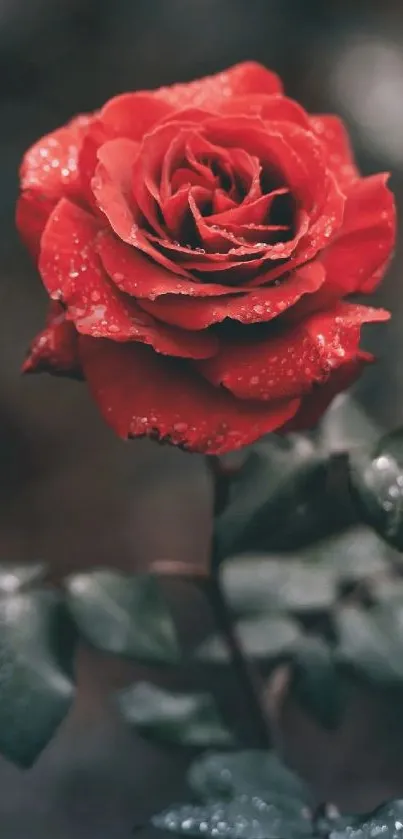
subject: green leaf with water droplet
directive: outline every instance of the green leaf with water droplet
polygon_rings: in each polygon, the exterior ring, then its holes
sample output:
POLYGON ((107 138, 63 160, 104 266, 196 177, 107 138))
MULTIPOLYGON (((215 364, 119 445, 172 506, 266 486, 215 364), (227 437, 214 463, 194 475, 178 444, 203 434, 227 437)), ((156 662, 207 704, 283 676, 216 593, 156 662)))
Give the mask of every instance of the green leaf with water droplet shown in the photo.
POLYGON ((120 691, 117 697, 120 712, 126 721, 146 737, 153 738, 184 746, 207 747, 213 745, 229 746, 234 744, 234 737, 221 720, 212 696, 202 693, 172 693, 147 683, 140 683, 120 691))
MULTIPOLYGON (((287 660, 291 657, 300 636, 300 630, 297 623, 284 616, 278 615, 256 615, 237 622, 235 627, 238 638, 246 655, 261 664, 268 663, 272 664, 276 662, 287 660)), ((203 642, 196 652, 196 657, 204 663, 221 664, 226 664, 230 662, 230 655, 224 639, 220 636, 214 635, 203 642)))
POLYGON ((305 809, 301 804, 296 812, 289 812, 285 802, 273 802, 268 794, 263 798, 256 794, 249 796, 244 794, 239 798, 222 802, 209 802, 203 805, 180 805, 167 810, 152 819, 153 826, 179 835, 215 837, 224 836, 230 839, 298 839, 312 837, 312 826, 309 818, 305 813, 305 809))
POLYGON ((74 687, 71 676, 75 634, 61 599, 56 592, 48 590, 29 592, 19 592, 10 595, 4 594, 4 588, 0 595, 0 751, 6 758, 23 767, 29 767, 47 744, 70 708, 74 695, 74 687))
POLYGON ((403 681, 403 601, 381 603, 368 611, 347 606, 336 613, 335 620, 338 637, 338 645, 335 652, 338 662, 362 677, 384 686, 401 686, 403 681))
POLYGON ((102 569, 76 574, 67 579, 66 584, 68 607, 79 630, 85 639, 95 647, 109 653, 130 657, 140 661, 156 663, 177 663, 180 659, 180 652, 173 621, 160 588, 158 577, 154 575, 144 574, 128 576, 118 572, 102 569))
POLYGON ((286 767, 275 754, 261 751, 246 751, 231 753, 213 754, 202 757, 191 766, 188 778, 190 786, 200 800, 206 802, 203 806, 184 805, 172 808, 153 818, 154 826, 179 834, 215 836, 221 835, 238 839, 293 839, 312 836, 311 801, 309 793, 303 782, 286 767))
POLYGON ((399 839, 403 834, 403 800, 399 799, 383 804, 371 813, 363 815, 357 815, 345 820, 345 826, 342 819, 339 826, 335 825, 332 831, 328 835, 329 839, 379 839, 380 835, 384 839, 399 839))
POLYGON ((204 755, 191 765, 188 775, 188 782, 191 788, 201 800, 231 798, 244 793, 253 795, 253 791, 266 789, 277 796, 282 796, 303 802, 308 805, 311 803, 311 796, 307 787, 302 780, 283 763, 276 753, 259 750, 244 750, 230 753, 215 753, 204 755))
POLYGON ((371 525, 388 543, 403 552, 403 429, 399 429, 382 438, 373 450, 360 450, 351 454, 350 476, 352 492, 363 519, 371 525))

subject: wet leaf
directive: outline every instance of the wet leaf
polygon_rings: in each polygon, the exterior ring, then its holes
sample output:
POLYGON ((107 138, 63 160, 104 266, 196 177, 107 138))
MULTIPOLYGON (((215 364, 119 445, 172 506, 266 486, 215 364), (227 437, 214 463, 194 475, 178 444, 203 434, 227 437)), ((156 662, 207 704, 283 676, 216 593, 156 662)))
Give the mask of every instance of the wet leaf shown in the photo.
POLYGON ((184 805, 171 808, 153 819, 153 825, 178 834, 234 837, 234 839, 290 839, 312 835, 312 827, 309 794, 300 779, 284 766, 275 754, 255 751, 215 754, 203 757, 191 767, 188 780, 192 789, 205 804, 201 806, 184 805))
POLYGON ((340 829, 334 829, 330 834, 329 839, 379 839, 380 835, 384 839, 399 839, 403 834, 403 800, 398 799, 382 805, 375 810, 371 814, 353 817, 348 826, 340 829))
POLYGON ((47 744, 70 708, 74 695, 74 686, 70 677, 75 636, 59 595, 55 592, 45 590, 28 593, 23 592, 10 595, 0 594, 0 751, 6 758, 23 767, 29 767, 47 744))
POLYGON ((403 604, 403 578, 400 576, 386 576, 383 578, 373 580, 372 591, 374 598, 377 602, 386 604, 391 603, 391 605, 397 603, 403 604))
POLYGON ((224 565, 221 572, 225 592, 231 609, 238 615, 247 615, 277 611, 288 611, 296 613, 327 611, 333 604, 336 598, 336 579, 333 569, 322 567, 316 563, 306 563, 286 557, 279 559, 272 559, 268 556, 248 558, 240 557, 224 565))
POLYGON ((345 687, 336 666, 332 650, 322 639, 313 637, 306 637, 301 644, 298 653, 293 657, 292 675, 290 690, 291 694, 304 709, 309 714, 323 726, 331 730, 339 726, 346 703, 345 687))
POLYGON ((159 586, 158 576, 143 574, 131 576, 104 569, 73 575, 66 582, 68 606, 80 632, 89 643, 106 652, 131 657, 143 662, 175 663, 181 658, 174 625, 159 586))
POLYGON ((230 801, 205 803, 205 805, 181 805, 171 808, 152 819, 153 826, 179 835, 216 837, 218 836, 233 837, 237 839, 297 839, 297 837, 310 837, 312 829, 310 819, 305 814, 305 808, 300 805, 298 814, 287 812, 287 809, 269 800, 269 796, 265 799, 255 794, 250 796, 244 794, 230 801))
MULTIPOLYGON (((300 630, 297 624, 289 618, 278 615, 270 616, 259 615, 241 620, 236 623, 236 632, 245 653, 259 663, 268 663, 286 659, 290 657, 300 636, 300 630)), ((224 664, 230 662, 230 656, 224 640, 221 636, 216 635, 207 639, 199 648, 196 653, 198 659, 206 663, 224 664)))
POLYGON ((125 689, 118 694, 118 703, 121 713, 125 720, 145 736, 187 746, 207 747, 213 745, 232 745, 234 741, 233 736, 222 723, 213 699, 209 694, 197 693, 172 693, 144 682, 125 689))
POLYGON ((363 519, 369 523, 387 542, 400 551, 403 551, 403 429, 399 429, 382 438, 377 444, 373 451, 360 450, 351 457, 351 486, 363 519))
POLYGON ((243 793, 250 795, 256 790, 268 790, 277 796, 283 796, 310 804, 310 795, 308 789, 298 776, 291 771, 279 758, 274 752, 268 752, 257 750, 246 750, 230 753, 216 753, 205 755, 193 763, 189 770, 188 779, 189 785, 201 800, 231 798, 243 793))
POLYGON ((173 806, 152 819, 153 826, 180 835, 218 837, 229 839, 298 839, 304 837, 311 839, 380 839, 399 839, 403 834, 403 800, 390 801, 369 814, 352 816, 341 815, 334 805, 326 803, 312 810, 310 797, 300 779, 288 770, 274 754, 260 752, 239 752, 230 754, 212 754, 196 762, 190 769, 189 779, 192 789, 204 803, 200 805, 183 805, 173 806))
POLYGON ((329 839, 330 834, 335 831, 339 833, 343 832, 354 824, 354 817, 348 816, 342 816, 336 805, 326 802, 316 807, 313 819, 313 832, 315 839, 329 839))
POLYGON ((336 581, 340 584, 354 583, 370 579, 387 571, 389 567, 393 551, 369 527, 353 527, 342 534, 336 535, 308 549, 307 554, 312 562, 328 569, 335 575, 336 581))
POLYGON ((368 611, 350 607, 343 608, 337 613, 335 618, 339 641, 336 650, 337 660, 346 667, 369 680, 386 685, 402 685, 403 679, 403 601, 380 603, 368 611))
POLYGON ((231 481, 226 506, 215 522, 215 557, 218 562, 234 553, 240 553, 247 550, 268 549, 300 527, 306 513, 306 504, 317 487, 323 485, 326 473, 323 458, 318 456, 312 443, 308 438, 298 435, 291 435, 285 439, 273 435, 250 449, 241 468, 235 473, 231 481))

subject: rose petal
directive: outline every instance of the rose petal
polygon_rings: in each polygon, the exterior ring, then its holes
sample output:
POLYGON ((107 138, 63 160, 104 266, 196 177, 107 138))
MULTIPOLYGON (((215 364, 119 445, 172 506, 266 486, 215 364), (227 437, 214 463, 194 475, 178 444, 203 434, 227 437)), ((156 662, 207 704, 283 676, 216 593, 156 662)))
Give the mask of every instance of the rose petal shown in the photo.
POLYGON ((83 140, 79 154, 78 164, 80 176, 80 184, 81 192, 86 202, 92 210, 100 214, 94 195, 92 187, 92 183, 98 163, 98 150, 104 143, 113 138, 113 134, 109 128, 101 123, 98 119, 94 119, 89 127, 86 135, 83 140))
POLYGON ((313 133, 296 124, 287 122, 272 122, 268 125, 257 117, 239 116, 222 116, 210 119, 205 124, 204 128, 211 142, 229 149, 233 146, 242 147, 249 155, 258 159, 261 166, 267 166, 270 171, 274 170, 275 176, 282 178, 279 186, 287 185, 295 198, 299 200, 304 208, 312 210, 320 203, 325 192, 326 182, 325 178, 326 174, 325 156, 321 144, 313 133))
POLYGON ((115 137, 123 137, 138 141, 160 120, 167 116, 172 111, 172 107, 161 99, 155 96, 153 92, 130 92, 115 96, 106 103, 99 115, 99 119, 108 129, 112 130, 115 137))
POLYGON ((269 400, 301 396, 311 389, 313 385, 326 382, 333 370, 357 357, 361 325, 366 322, 387 320, 390 314, 386 312, 352 304, 340 303, 331 310, 310 317, 303 323, 281 334, 251 343, 224 344, 215 358, 198 364, 198 368, 212 384, 225 386, 240 399, 269 400))
POLYGON ((196 298, 192 299, 185 298, 178 301, 177 295, 169 294, 152 301, 142 299, 141 306, 148 312, 164 322, 191 330, 202 330, 227 318, 248 324, 268 321, 276 317, 297 302, 302 295, 315 293, 325 281, 325 273, 322 264, 313 262, 296 270, 281 285, 264 287, 239 295, 229 295, 225 297, 196 298))
POLYGON ((79 150, 92 120, 92 116, 82 115, 74 119, 65 126, 43 137, 30 148, 24 156, 20 171, 21 189, 37 189, 43 194, 57 198, 74 193, 76 189, 79 178, 77 167, 79 150))
POLYGON ((354 157, 350 141, 345 127, 341 119, 334 115, 315 115, 310 121, 313 129, 326 148, 328 153, 328 164, 334 173, 336 177, 339 187, 343 190, 349 187, 359 176, 359 172, 355 163, 354 157))
POLYGON ((276 121, 286 121, 295 123, 308 130, 311 128, 310 119, 303 107, 293 100, 281 95, 250 94, 246 96, 238 96, 224 101, 220 109, 220 112, 227 115, 254 115, 267 122, 276 121))
POLYGON ((79 116, 63 127, 41 138, 24 155, 20 170, 20 174, 22 194, 17 204, 16 221, 19 233, 34 258, 38 253, 40 239, 48 216, 61 196, 68 196, 81 201, 81 187, 78 166, 78 159, 81 145, 91 123, 91 116, 79 116))
POLYGON ((158 213, 163 210, 164 202, 171 194, 170 179, 173 167, 184 161, 186 141, 194 129, 193 125, 180 124, 181 126, 169 124, 157 128, 145 137, 133 164, 132 179, 132 187, 133 199, 152 229, 164 236, 164 231, 160 223, 158 213))
MULTIPOLYGON (((164 218, 167 228, 175 243, 183 231, 184 226, 190 215, 189 197, 191 188, 188 184, 180 189, 173 195, 165 201, 163 209, 164 218)), ((197 190, 199 196, 204 198, 204 200, 208 200, 210 196, 210 192, 203 186, 198 185, 197 190)), ((166 240, 166 232, 162 239, 166 240)), ((189 248, 192 246, 189 243, 189 248)))
POLYGON ((106 422, 123 438, 146 435, 169 441, 190 450, 211 454, 221 453, 239 448, 280 427, 293 416, 299 405, 299 400, 276 402, 266 405, 241 402, 222 390, 215 389, 185 364, 158 355, 148 348, 137 344, 115 344, 111 342, 80 338, 80 354, 85 374, 90 390, 106 422))
POLYGON ((140 229, 129 202, 129 195, 131 191, 133 163, 136 158, 138 149, 137 144, 129 140, 114 140, 106 143, 100 148, 98 154, 99 160, 92 186, 95 198, 99 207, 108 219, 113 230, 122 240, 138 249, 169 270, 182 276, 189 277, 188 272, 176 265, 169 259, 155 248, 140 229))
POLYGON ((366 365, 375 359, 371 354, 359 351, 356 358, 331 371, 329 378, 323 385, 319 386, 314 385, 311 391, 301 401, 301 405, 294 417, 281 429, 281 433, 286 433, 310 429, 315 426, 330 404, 335 396, 350 387, 361 374, 366 365))
POLYGON ((74 377, 80 377, 80 371, 81 365, 78 353, 77 333, 73 324, 66 320, 66 314, 60 303, 52 301, 49 308, 46 326, 36 337, 32 343, 27 357, 22 368, 22 372, 27 373, 46 371, 61 375, 68 375, 74 377))
MULTIPOLYGON (((146 258, 143 254, 120 241, 111 233, 106 231, 98 238, 97 249, 106 272, 116 285, 124 292, 139 298, 145 298, 151 300, 166 294, 183 295, 191 297, 205 297, 221 295, 226 295, 235 291, 227 286, 216 283, 201 283, 196 279, 187 279, 170 271, 165 270, 162 266, 146 258)), ((248 290, 237 287, 236 292, 248 290)))
POLYGON ((342 227, 338 236, 324 252, 321 258, 327 273, 329 286, 334 288, 341 295, 357 292, 369 293, 375 288, 381 279, 391 258, 396 234, 396 223, 394 197, 386 185, 388 176, 384 174, 377 174, 355 182, 348 193, 342 227))
POLYGON ((213 196, 213 201, 212 208, 214 213, 221 213, 226 211, 237 206, 236 202, 231 199, 223 189, 219 188, 214 191, 213 196))
POLYGON ((114 341, 139 341, 152 345, 156 351, 170 355, 195 358, 205 358, 214 354, 218 346, 218 338, 208 333, 195 334, 158 323, 140 307, 134 299, 123 294, 111 284, 103 270, 96 248, 96 236, 100 226, 95 218, 65 199, 61 199, 50 217, 43 235, 39 267, 43 281, 50 295, 62 301, 68 310, 68 317, 73 321, 78 332, 97 338, 108 338, 114 341))
POLYGON ((288 187, 281 187, 249 203, 244 203, 234 208, 218 214, 212 214, 207 219, 209 223, 226 225, 228 223, 246 224, 251 225, 262 224, 265 218, 267 219, 270 213, 273 204, 278 196, 289 194, 288 187))
MULTIPOLYGON (((189 271, 195 271, 204 276, 211 272, 221 279, 223 283, 238 289, 240 283, 253 287, 262 285, 262 282, 273 282, 313 257, 319 248, 320 239, 315 239, 311 245, 306 245, 306 250, 300 250, 299 243, 304 237, 308 236, 309 220, 309 215, 300 211, 297 227, 297 233, 293 240, 284 243, 280 241, 263 249, 258 242, 260 253, 254 258, 250 258, 254 251, 249 244, 239 247, 234 247, 226 253, 211 253, 193 251, 182 249, 181 258, 182 264, 186 266, 189 271), (290 251, 298 246, 296 255, 286 260, 286 250, 290 251)), ((180 249, 166 243, 162 243, 163 249, 168 251, 180 249)))
POLYGON ((16 209, 16 223, 20 236, 32 257, 36 260, 39 254, 41 237, 47 221, 50 214, 57 203, 58 199, 42 195, 38 190, 26 189, 18 198, 16 209))
POLYGON ((297 235, 291 240, 277 243, 256 259, 246 262, 238 257, 236 250, 223 254, 208 254, 208 259, 202 255, 186 258, 186 266, 188 270, 201 272, 213 270, 223 272, 223 281, 229 284, 249 280, 260 286, 260 272, 267 262, 276 260, 281 262, 271 267, 271 276, 273 280, 282 275, 285 271, 313 258, 329 241, 342 224, 345 200, 337 185, 334 175, 326 168, 320 145, 313 135, 290 123, 274 124, 271 130, 261 131, 251 118, 228 118, 209 120, 208 127, 214 141, 228 144, 232 139, 238 143, 243 139, 247 151, 272 165, 276 160, 283 171, 285 179, 290 185, 292 194, 305 209, 299 211, 300 219, 297 235), (291 261, 285 264, 287 258, 291 261))
POLYGON ((176 109, 191 107, 219 110, 222 104, 235 96, 242 96, 254 93, 276 94, 282 92, 282 84, 277 75, 258 63, 250 61, 237 64, 223 72, 191 82, 161 88, 154 92, 154 96, 166 102, 176 109))

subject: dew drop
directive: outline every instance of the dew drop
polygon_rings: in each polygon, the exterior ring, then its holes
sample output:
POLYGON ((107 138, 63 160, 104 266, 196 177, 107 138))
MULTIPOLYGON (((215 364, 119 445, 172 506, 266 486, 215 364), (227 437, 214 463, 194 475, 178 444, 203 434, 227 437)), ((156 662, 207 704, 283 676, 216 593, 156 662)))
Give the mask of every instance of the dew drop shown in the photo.
POLYGON ((178 433, 184 433, 188 430, 188 426, 186 423, 182 422, 177 422, 173 424, 173 430, 178 433))

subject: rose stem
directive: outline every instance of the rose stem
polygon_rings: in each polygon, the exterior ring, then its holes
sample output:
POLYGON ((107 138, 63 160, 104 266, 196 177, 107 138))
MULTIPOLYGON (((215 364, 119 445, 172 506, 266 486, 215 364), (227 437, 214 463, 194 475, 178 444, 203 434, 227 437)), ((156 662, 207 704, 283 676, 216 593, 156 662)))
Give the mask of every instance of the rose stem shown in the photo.
MULTIPOLYGON (((270 748, 272 744, 272 739, 266 714, 261 699, 261 690, 255 670, 244 654, 242 647, 239 641, 220 581, 219 565, 214 556, 214 539, 213 542, 211 568, 211 576, 209 580, 209 596, 217 627, 224 638, 231 656, 231 663, 238 682, 243 691, 246 706, 249 710, 250 720, 253 726, 255 746, 264 749, 270 748)), ((213 479, 214 505, 214 514, 224 507, 227 496, 225 474, 222 469, 218 457, 208 456, 208 463, 213 479)))

